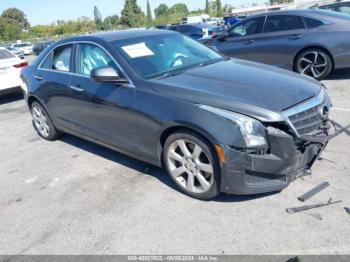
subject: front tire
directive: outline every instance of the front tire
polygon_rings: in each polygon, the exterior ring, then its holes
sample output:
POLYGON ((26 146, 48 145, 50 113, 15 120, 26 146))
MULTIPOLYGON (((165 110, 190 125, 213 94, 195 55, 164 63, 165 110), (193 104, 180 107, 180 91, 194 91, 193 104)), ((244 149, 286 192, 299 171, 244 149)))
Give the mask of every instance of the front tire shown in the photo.
POLYGON ((295 71, 301 74, 310 76, 317 80, 321 80, 329 75, 333 68, 333 63, 332 59, 328 53, 328 52, 318 48, 311 48, 306 50, 299 54, 297 58, 294 66, 295 71))
POLYGON ((220 193, 220 166, 215 152, 212 146, 204 139, 200 136, 192 132, 184 130, 173 134, 169 136, 165 143, 164 150, 164 160, 166 168, 170 176, 182 192, 192 197, 203 200, 212 199, 220 193))
POLYGON ((33 102, 31 106, 31 112, 33 119, 33 124, 35 128, 39 135, 40 136, 46 140, 51 141, 53 141, 57 139, 60 135, 59 131, 55 128, 48 114, 41 104, 37 102, 33 102))

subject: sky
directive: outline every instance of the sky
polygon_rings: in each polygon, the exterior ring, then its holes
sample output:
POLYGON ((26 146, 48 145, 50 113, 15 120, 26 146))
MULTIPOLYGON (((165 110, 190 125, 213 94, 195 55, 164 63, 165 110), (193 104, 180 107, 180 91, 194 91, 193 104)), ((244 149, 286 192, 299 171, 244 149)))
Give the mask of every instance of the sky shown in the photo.
MULTIPOLYGON (((76 19, 79 17, 84 16, 93 17, 93 9, 95 5, 98 7, 103 17, 110 15, 116 14, 120 15, 122 9, 124 4, 124 0, 0 0, 0 13, 11 7, 15 7, 23 11, 27 16, 28 21, 33 25, 44 24, 48 24, 57 20, 65 20, 76 19)), ((188 8, 191 10, 202 8, 204 9, 205 4, 205 0, 149 0, 153 11, 160 3, 165 3, 169 6, 179 2, 187 4, 188 8)), ((222 0, 222 5, 226 4, 230 4, 236 7, 249 6, 254 3, 263 4, 267 0, 222 0)), ((137 3, 145 12, 147 0, 138 0, 137 3)))

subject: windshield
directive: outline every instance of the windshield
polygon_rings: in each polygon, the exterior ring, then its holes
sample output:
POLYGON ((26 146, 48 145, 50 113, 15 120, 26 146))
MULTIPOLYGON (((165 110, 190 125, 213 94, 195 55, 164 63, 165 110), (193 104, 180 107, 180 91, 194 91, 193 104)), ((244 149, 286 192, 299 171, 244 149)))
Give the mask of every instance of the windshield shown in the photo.
POLYGON ((15 44, 14 47, 24 47, 28 46, 28 44, 15 44))
POLYGON ((133 69, 141 76, 148 79, 157 77, 174 72, 181 72, 192 67, 209 63, 212 63, 224 60, 222 56, 194 40, 191 39, 180 34, 171 33, 169 34, 151 35, 146 37, 134 38, 120 41, 116 41, 112 43, 116 49, 120 52, 133 69))

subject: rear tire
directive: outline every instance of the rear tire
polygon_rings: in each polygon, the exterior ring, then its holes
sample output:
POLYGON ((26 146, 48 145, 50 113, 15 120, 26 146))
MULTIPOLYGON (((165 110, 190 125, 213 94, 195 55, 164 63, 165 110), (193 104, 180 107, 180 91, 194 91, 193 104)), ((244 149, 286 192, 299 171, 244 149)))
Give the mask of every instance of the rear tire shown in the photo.
POLYGON ((317 80, 321 80, 329 75, 333 68, 333 61, 330 55, 325 50, 318 48, 309 48, 300 53, 295 61, 294 70, 300 74, 307 75, 316 79, 317 80))
POLYGON ((213 198, 220 193, 220 182, 221 174, 219 162, 217 158, 216 153, 211 144, 194 132, 183 130, 169 136, 165 142, 164 151, 164 162, 169 175, 181 191, 187 195, 200 200, 208 200, 213 198))
POLYGON ((31 106, 31 112, 33 119, 33 123, 34 127, 40 136, 44 139, 49 141, 53 141, 57 139, 61 134, 60 133, 54 126, 51 119, 46 111, 41 104, 37 102, 33 102, 31 106))

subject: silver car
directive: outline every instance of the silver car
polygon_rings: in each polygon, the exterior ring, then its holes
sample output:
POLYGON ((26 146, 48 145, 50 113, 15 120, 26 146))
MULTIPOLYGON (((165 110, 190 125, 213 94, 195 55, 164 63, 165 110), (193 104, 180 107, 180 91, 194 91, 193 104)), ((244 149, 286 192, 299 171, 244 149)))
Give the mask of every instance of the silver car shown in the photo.
POLYGON ((305 10, 289 10, 273 12, 257 15, 244 20, 237 24, 208 44, 227 56, 246 59, 260 62, 292 70, 315 78, 319 80, 325 78, 333 69, 346 68, 350 67, 350 17, 339 13, 321 10, 305 10))

